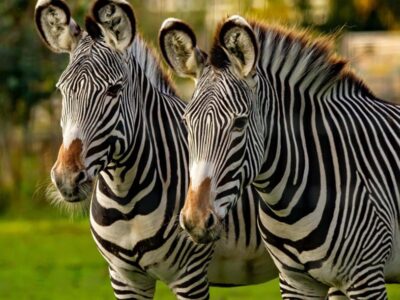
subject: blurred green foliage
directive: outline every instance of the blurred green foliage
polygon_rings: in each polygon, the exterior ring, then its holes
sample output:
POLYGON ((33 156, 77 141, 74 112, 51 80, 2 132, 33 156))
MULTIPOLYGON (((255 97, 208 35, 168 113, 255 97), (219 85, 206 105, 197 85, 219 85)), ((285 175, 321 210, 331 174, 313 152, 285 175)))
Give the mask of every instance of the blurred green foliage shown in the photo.
POLYGON ((33 20, 34 1, 14 0, 16 1, 4 1, 0 2, 0 36, 3 38, 0 46, 0 72, 2 77, 0 81, 0 113, 3 121, 7 120, 16 123, 27 123, 29 120, 30 109, 42 100, 48 97, 52 90, 57 79, 54 75, 62 69, 63 61, 62 57, 49 58, 48 50, 44 48, 34 29, 33 20))

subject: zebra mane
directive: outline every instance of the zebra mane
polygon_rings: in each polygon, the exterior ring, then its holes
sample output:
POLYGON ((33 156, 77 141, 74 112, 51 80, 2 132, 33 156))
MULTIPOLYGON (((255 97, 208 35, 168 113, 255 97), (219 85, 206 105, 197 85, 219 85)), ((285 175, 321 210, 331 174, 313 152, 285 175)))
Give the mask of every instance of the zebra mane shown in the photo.
MULTIPOLYGON (((350 67, 348 61, 340 56, 334 51, 333 42, 335 36, 321 36, 314 38, 308 29, 288 28, 278 25, 267 24, 260 21, 250 19, 249 23, 255 32, 259 45, 260 51, 258 61, 258 67, 263 68, 276 64, 280 64, 283 60, 290 61, 293 65, 299 78, 303 77, 307 74, 312 74, 314 78, 318 78, 328 84, 332 84, 341 79, 348 79, 355 84, 370 94, 373 94, 366 85, 354 72, 350 67)), ((217 68, 222 68, 229 65, 228 59, 226 53, 222 50, 218 40, 218 35, 222 26, 226 20, 222 20, 217 27, 216 34, 210 56, 210 63, 217 68)))
POLYGON ((132 53, 138 63, 153 86, 161 92, 170 95, 176 95, 175 87, 172 81, 169 73, 164 70, 161 64, 159 56, 155 52, 152 47, 149 46, 139 34, 137 34, 131 47, 132 53))

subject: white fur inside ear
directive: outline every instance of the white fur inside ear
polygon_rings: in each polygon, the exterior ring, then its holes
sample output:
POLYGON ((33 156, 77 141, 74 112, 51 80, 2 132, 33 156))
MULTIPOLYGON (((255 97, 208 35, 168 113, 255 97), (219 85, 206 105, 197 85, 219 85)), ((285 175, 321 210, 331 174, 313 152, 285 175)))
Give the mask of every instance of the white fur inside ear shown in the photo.
POLYGON ((181 31, 173 30, 165 36, 165 45, 168 58, 177 73, 181 76, 196 76, 196 72, 198 63, 196 57, 195 49, 191 39, 188 35, 181 31))
POLYGON ((43 10, 40 19, 40 24, 44 33, 44 37, 54 51, 59 52, 71 52, 75 47, 77 43, 77 39, 79 27, 76 24, 71 17, 70 24, 67 24, 67 16, 63 10, 57 7, 53 6, 49 6, 43 10), (74 32, 70 32, 72 28, 74 32))
POLYGON ((180 31, 175 31, 170 33, 171 38, 169 42, 170 45, 176 53, 184 52, 187 54, 193 51, 193 47, 191 39, 188 35, 180 31))
POLYGON ((102 26, 103 32, 106 42, 121 51, 125 50, 131 43, 133 34, 132 29, 129 18, 126 14, 121 7, 112 3, 100 8, 99 15, 100 22, 102 26))
POLYGON ((226 48, 230 54, 230 56, 235 58, 234 63, 240 69, 238 70, 244 78, 249 75, 255 65, 256 57, 256 45, 254 45, 252 40, 246 31, 241 27, 234 27, 227 32, 224 37, 224 43, 226 48))

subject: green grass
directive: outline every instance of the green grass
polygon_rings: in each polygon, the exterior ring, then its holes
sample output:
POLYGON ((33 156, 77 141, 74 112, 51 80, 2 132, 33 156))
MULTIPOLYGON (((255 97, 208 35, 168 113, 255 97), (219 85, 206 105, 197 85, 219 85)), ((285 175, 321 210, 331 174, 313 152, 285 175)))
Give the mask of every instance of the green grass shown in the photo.
MULTIPOLYGON (((0 221, 0 299, 36 300, 81 299, 114 299, 108 278, 107 265, 98 252, 90 234, 88 220, 74 221, 0 221)), ((211 288, 211 299, 225 300, 262 299, 280 299, 277 280, 263 285, 235 288, 211 288)), ((164 300, 175 299, 164 283, 158 283, 155 299, 164 300)), ((400 285, 388 285, 389 299, 400 299, 400 285)))

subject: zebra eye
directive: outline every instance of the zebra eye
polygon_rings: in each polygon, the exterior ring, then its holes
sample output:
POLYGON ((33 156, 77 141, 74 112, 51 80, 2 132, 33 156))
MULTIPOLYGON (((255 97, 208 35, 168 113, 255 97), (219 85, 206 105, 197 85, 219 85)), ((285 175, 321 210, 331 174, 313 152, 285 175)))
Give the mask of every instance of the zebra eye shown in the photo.
POLYGON ((234 131, 240 131, 244 129, 246 125, 248 120, 247 116, 239 116, 241 117, 237 117, 234 119, 232 127, 234 131))
POLYGON ((113 97, 116 97, 118 93, 122 86, 119 84, 115 84, 117 85, 114 85, 108 88, 106 95, 107 93, 107 96, 113 97))

